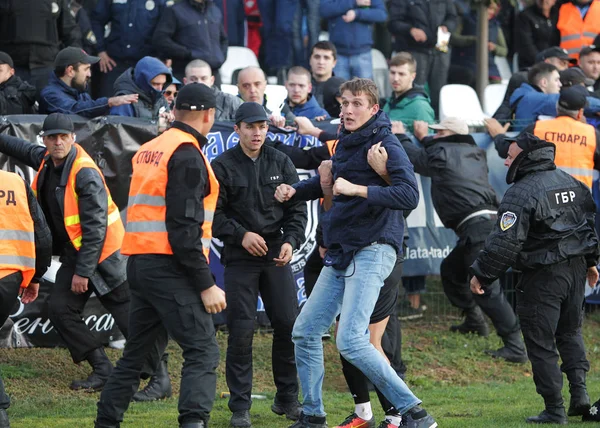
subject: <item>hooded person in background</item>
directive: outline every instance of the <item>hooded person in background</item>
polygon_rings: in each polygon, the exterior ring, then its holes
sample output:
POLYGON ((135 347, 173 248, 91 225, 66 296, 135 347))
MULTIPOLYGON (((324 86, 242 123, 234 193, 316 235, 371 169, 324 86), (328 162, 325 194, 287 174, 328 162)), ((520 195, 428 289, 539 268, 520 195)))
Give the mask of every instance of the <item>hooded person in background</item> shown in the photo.
POLYGON ((138 61, 135 67, 127 70, 117 79, 114 85, 115 95, 134 94, 139 94, 139 99, 137 103, 133 104, 120 106, 111 108, 110 113, 112 115, 135 117, 151 120, 158 120, 161 115, 168 114, 170 110, 169 104, 163 95, 163 90, 170 85, 173 80, 171 72, 166 65, 156 58, 147 56, 138 61))
POLYGON ((325 109, 333 119, 338 118, 341 112, 341 95, 339 90, 341 85, 346 81, 340 77, 333 76, 326 81, 322 86, 322 93, 323 105, 325 109))

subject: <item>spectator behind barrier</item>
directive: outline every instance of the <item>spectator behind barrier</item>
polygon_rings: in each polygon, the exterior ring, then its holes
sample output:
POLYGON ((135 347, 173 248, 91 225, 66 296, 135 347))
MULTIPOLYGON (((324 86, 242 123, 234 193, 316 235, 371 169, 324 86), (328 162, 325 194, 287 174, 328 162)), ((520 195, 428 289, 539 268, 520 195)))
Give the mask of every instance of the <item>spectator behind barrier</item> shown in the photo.
POLYGON ((90 16, 92 26, 97 42, 96 47, 100 59, 99 66, 102 74, 98 76, 101 80, 100 95, 108 97, 112 95, 114 82, 127 69, 134 66, 143 56, 155 55, 152 43, 152 35, 160 18, 165 12, 167 0, 137 1, 124 1, 98 0, 90 16), (105 29, 106 25, 110 25, 110 34, 105 38, 105 29))
POLYGON ((32 114, 36 113, 35 100, 36 88, 15 75, 14 64, 12 59, 6 52, 0 52, 0 115, 27 114, 32 114))
POLYGON ((318 41, 312 48, 310 55, 310 68, 312 76, 311 82, 312 84, 312 93, 321 107, 325 107, 323 99, 323 88, 326 82, 334 75, 333 71, 337 61, 337 52, 334 44, 328 41, 318 41))
POLYGON ((215 79, 212 73, 210 65, 205 61, 197 59, 190 62, 185 68, 185 77, 183 78, 184 84, 195 83, 199 83, 207 85, 214 91, 216 99, 216 104, 215 121, 233 121, 237 110, 243 102, 240 98, 233 95, 222 92, 214 85, 215 79))
POLYGON ((183 0, 165 9, 155 29, 152 40, 153 45, 159 55, 164 58, 171 58, 173 62, 172 66, 173 74, 182 81, 187 63, 194 59, 202 59, 210 65, 214 76, 218 76, 218 71, 227 57, 228 42, 223 23, 223 16, 219 8, 211 1, 183 0))
MULTIPOLYGON (((294 116, 308 117, 310 119, 315 119, 318 117, 330 118, 328 112, 320 106, 312 94, 311 73, 303 67, 296 66, 291 68, 288 72, 287 79, 285 86, 288 92, 288 96, 284 102, 289 106, 294 116)), ((286 115, 286 121, 294 119, 286 115)))
POLYGON ((556 0, 535 0, 535 4, 532 5, 523 10, 517 17, 516 22, 516 26, 519 36, 519 42, 516 46, 518 57, 519 69, 529 68, 538 62, 537 55, 543 51, 554 46, 558 46, 560 42, 560 34, 557 28, 558 16, 558 7, 556 7, 556 0))
POLYGON ((267 83, 265 73, 260 67, 250 66, 243 69, 239 72, 237 84, 239 92, 239 97, 246 102, 256 102, 262 105, 269 115, 269 119, 272 125, 279 127, 285 126, 286 119, 282 116, 289 116, 291 112, 289 105, 283 102, 281 111, 273 112, 266 107, 267 100, 265 93, 267 83))
POLYGON ((175 100, 178 94, 178 91, 183 84, 173 76, 173 80, 170 85, 166 85, 163 94, 164 98, 167 100, 170 109, 173 110, 175 100))
POLYGON ((324 108, 332 118, 336 118, 340 117, 341 109, 341 96, 340 89, 341 85, 346 81, 340 77, 333 76, 324 83, 322 87, 324 108))
POLYGON ((579 67, 588 78, 593 80, 593 84, 588 85, 590 90, 595 98, 600 98, 600 46, 597 45, 585 46, 580 52, 579 61, 579 67))
POLYGON ((413 122, 416 120, 421 120, 430 124, 434 124, 434 112, 431 106, 429 98, 425 90, 419 86, 415 87, 414 83, 417 73, 417 63, 411 54, 407 52, 400 52, 393 57, 390 62, 389 73, 389 78, 393 91, 392 96, 388 99, 383 107, 383 111, 387 113, 394 127, 394 122, 402 122, 409 132, 413 132, 413 122))
MULTIPOLYGON (((516 89, 518 89, 522 84, 527 82, 527 69, 513 74, 510 79, 508 85, 504 98, 500 107, 498 108, 493 117, 500 121, 507 121, 513 119, 514 110, 511 107, 510 98, 516 89)), ((570 58, 565 50, 556 46, 547 49, 539 53, 536 58, 536 63, 545 62, 553 65, 560 71, 567 69, 571 65, 575 65, 577 60, 570 58)))
POLYGON ((374 23, 387 21, 387 12, 383 0, 357 0, 352 2, 335 0, 321 0, 320 11, 322 18, 328 20, 329 26, 330 41, 336 46, 338 56, 335 71, 336 75, 347 80, 353 77, 373 78, 371 50, 373 43, 372 35, 374 23))
POLYGON ((170 108, 166 100, 163 95, 163 90, 171 84, 172 80, 172 76, 170 71, 159 59, 152 57, 144 57, 136 64, 135 68, 131 68, 127 70, 116 80, 114 88, 116 95, 135 94, 139 94, 139 100, 136 104, 123 105, 111 108, 110 114, 114 115, 134 117, 150 120, 156 120, 170 112, 170 108))
POLYGON ((108 98, 103 97, 93 100, 87 91, 88 84, 91 77, 91 65, 99 61, 98 57, 88 55, 82 48, 69 47, 60 51, 55 60, 55 71, 51 74, 48 85, 42 90, 40 98, 40 112, 46 114, 54 113, 75 114, 90 118, 109 114, 109 109, 128 105, 138 102, 138 96, 135 91, 126 96, 119 96, 108 98))
MULTIPOLYGON (((510 99, 511 105, 516 111, 515 117, 514 130, 519 131, 531 123, 535 122, 539 115, 556 116, 556 104, 559 98, 559 94, 561 85, 559 72, 555 66, 545 63, 540 63, 530 69, 528 76, 529 83, 523 83, 513 94, 510 99)), ((588 96, 588 106, 585 110, 585 114, 592 115, 600 111, 600 100, 588 96)))

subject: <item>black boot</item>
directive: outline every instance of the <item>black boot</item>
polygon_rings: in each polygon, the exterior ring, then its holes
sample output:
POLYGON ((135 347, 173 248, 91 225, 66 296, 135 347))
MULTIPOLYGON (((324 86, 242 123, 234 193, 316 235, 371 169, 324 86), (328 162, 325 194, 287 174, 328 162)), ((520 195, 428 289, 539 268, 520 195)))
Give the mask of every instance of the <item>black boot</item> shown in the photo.
POLYGON ((475 306, 472 308, 464 310, 465 319, 463 323, 458 325, 454 325, 450 327, 450 331, 454 332, 458 332, 463 334, 474 333, 480 336, 489 336, 489 328, 485 320, 485 318, 481 309, 479 306, 475 306))
POLYGON ((115 423, 117 424, 98 422, 96 419, 94 422, 94 428, 120 428, 120 423, 115 423))
POLYGON ((93 370, 86 380, 74 380, 69 387, 74 390, 79 390, 83 389, 96 392, 102 390, 112 372, 113 368, 112 364, 105 353, 104 348, 97 348, 88 354, 86 358, 93 370))
POLYGON ((171 397, 172 393, 172 389, 167 366, 168 356, 166 353, 161 359, 155 373, 150 380, 146 387, 134 394, 132 401, 142 402, 153 401, 171 397))
POLYGON ((586 387, 586 374, 585 370, 572 370, 566 373, 569 382, 570 398, 570 403, 568 411, 568 416, 580 416, 587 415, 590 408, 590 399, 586 387))
POLYGON ((501 338, 503 339, 504 346, 496 350, 487 350, 484 352, 495 358, 501 358, 513 363, 526 363, 528 359, 524 344, 519 330, 501 338))
POLYGON ((526 420, 527 423, 540 424, 567 424, 567 417, 565 413, 564 407, 556 408, 546 409, 537 416, 528 417, 526 420))
POLYGON ((5 409, 0 409, 0 428, 10 428, 9 418, 5 409))

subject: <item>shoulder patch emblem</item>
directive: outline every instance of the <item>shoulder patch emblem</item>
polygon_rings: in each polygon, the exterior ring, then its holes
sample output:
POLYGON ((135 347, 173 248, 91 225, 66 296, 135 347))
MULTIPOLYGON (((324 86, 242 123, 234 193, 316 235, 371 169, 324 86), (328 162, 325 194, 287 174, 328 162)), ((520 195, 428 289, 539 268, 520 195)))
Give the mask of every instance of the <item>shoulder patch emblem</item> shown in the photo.
POLYGON ((508 211, 502 215, 500 222, 500 227, 502 231, 505 231, 512 227, 516 222, 517 218, 516 214, 512 212, 508 211))

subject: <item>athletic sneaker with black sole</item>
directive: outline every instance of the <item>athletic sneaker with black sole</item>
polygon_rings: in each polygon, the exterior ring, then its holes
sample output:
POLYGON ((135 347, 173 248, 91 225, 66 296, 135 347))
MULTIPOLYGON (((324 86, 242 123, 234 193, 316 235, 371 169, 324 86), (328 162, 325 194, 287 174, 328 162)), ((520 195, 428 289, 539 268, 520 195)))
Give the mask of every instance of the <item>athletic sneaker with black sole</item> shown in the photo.
POLYGON ((301 413, 299 419, 295 423, 287 428, 329 428, 326 421, 326 417, 308 416, 301 413))
POLYGON ((375 418, 373 417, 369 420, 362 419, 355 413, 350 414, 341 424, 334 428, 375 428, 375 418))
POLYGON ((401 427, 416 428, 435 428, 439 426, 435 421, 432 416, 419 406, 415 406, 406 413, 402 415, 401 427))

